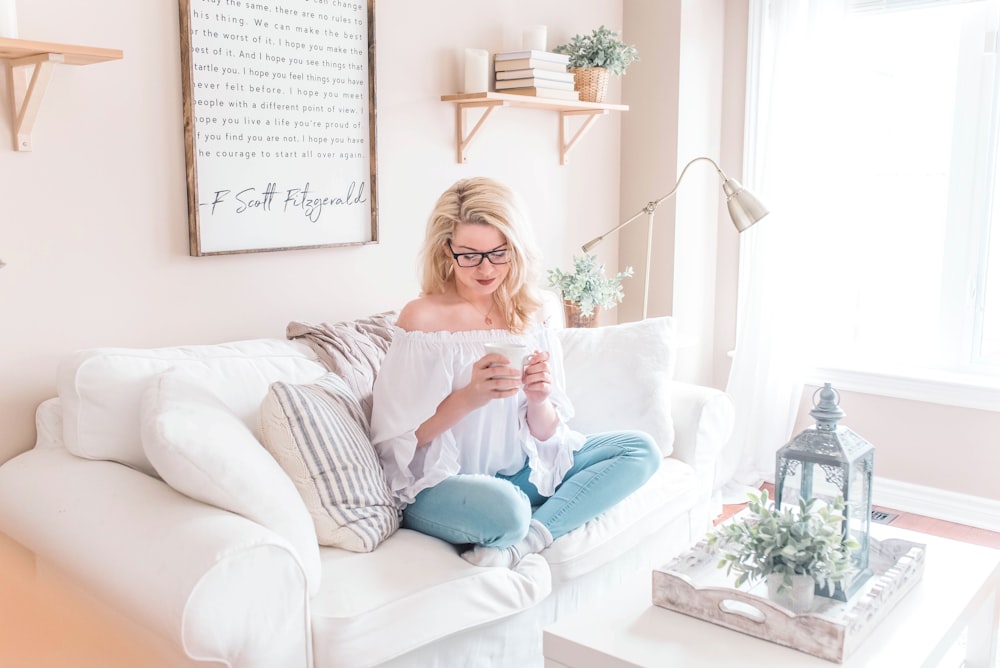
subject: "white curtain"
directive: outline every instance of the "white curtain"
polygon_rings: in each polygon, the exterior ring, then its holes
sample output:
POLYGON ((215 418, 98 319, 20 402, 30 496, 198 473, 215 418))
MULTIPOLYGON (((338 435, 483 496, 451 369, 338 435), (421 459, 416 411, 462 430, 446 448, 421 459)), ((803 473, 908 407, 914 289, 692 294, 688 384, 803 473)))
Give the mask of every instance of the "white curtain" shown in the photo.
POLYGON ((836 316, 823 313, 823 291, 814 286, 829 285, 828 277, 816 276, 824 270, 811 264, 810 250, 818 243, 837 243, 835 231, 838 218, 844 215, 826 190, 830 187, 822 159, 824 147, 836 140, 837 119, 841 113, 837 93, 841 52, 840 29, 848 0, 751 0, 744 185, 758 196, 770 210, 770 215, 742 234, 737 342, 727 387, 736 407, 735 431, 722 456, 715 483, 726 503, 745 501, 745 492, 773 476, 775 451, 790 440, 801 397, 804 377, 803 351, 814 327, 822 327, 823 318, 836 316), (802 220, 819 223, 820 237, 800 224, 802 220))

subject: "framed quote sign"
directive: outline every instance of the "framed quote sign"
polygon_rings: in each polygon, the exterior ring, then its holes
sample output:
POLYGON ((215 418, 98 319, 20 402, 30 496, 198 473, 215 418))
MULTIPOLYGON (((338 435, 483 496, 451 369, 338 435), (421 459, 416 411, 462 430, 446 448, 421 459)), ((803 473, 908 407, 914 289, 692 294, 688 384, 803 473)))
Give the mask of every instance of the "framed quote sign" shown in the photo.
POLYGON ((364 244, 378 241, 376 170, 374 0, 179 0, 190 246, 190 254, 197 256, 364 244))

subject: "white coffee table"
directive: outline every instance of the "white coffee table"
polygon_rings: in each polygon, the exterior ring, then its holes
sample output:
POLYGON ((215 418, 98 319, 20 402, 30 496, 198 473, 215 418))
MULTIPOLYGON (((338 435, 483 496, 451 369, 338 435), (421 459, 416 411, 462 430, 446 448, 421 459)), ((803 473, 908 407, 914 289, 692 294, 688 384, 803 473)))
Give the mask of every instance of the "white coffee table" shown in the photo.
POLYGON ((629 582, 614 594, 544 629, 543 644, 546 668, 702 667, 735 666, 742 668, 789 666, 800 668, 842 666, 870 668, 936 666, 967 628, 967 650, 965 668, 994 668, 996 664, 1000 610, 1000 551, 919 533, 880 526, 872 529, 877 539, 899 538, 928 545, 923 577, 843 664, 838 664, 651 604, 651 572, 629 582))

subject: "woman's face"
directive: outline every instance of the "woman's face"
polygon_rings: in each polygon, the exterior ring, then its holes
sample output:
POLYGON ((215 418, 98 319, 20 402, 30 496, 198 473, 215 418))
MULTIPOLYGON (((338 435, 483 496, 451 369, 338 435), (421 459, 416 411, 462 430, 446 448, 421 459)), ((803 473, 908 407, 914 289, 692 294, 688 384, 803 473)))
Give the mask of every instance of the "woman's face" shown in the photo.
MULTIPOLYGON (((510 270, 510 253, 506 238, 501 232, 491 225, 465 223, 456 226, 451 243, 450 254, 461 256, 454 260, 454 275, 459 292, 474 296, 483 296, 492 294, 503 282, 510 270), (476 267, 460 266, 479 262, 476 267), (478 254, 490 254, 485 257, 478 254)), ((449 251, 447 244, 445 250, 449 251)))

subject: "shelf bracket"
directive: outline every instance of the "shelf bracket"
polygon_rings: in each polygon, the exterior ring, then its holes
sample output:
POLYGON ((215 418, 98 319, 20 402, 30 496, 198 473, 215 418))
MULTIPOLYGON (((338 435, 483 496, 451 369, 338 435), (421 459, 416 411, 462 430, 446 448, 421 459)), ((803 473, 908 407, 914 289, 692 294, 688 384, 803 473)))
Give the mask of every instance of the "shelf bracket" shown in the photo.
POLYGON ((53 65, 64 62, 64 55, 56 53, 48 53, 8 60, 8 80, 12 98, 14 147, 18 151, 32 151, 31 134, 44 93, 52 74, 53 65))
POLYGON ((456 130, 458 150, 457 159, 459 163, 465 163, 467 159, 467 152, 487 118, 498 107, 508 105, 503 100, 486 100, 456 104, 456 130), (481 108, 483 113, 471 130, 467 131, 468 126, 465 111, 472 108, 481 108))
POLYGON ((609 113, 607 109, 600 110, 565 110, 560 112, 560 164, 565 165, 568 161, 568 154, 582 137, 599 116, 607 115, 609 113), (569 116, 585 116, 584 122, 570 138, 569 116))

